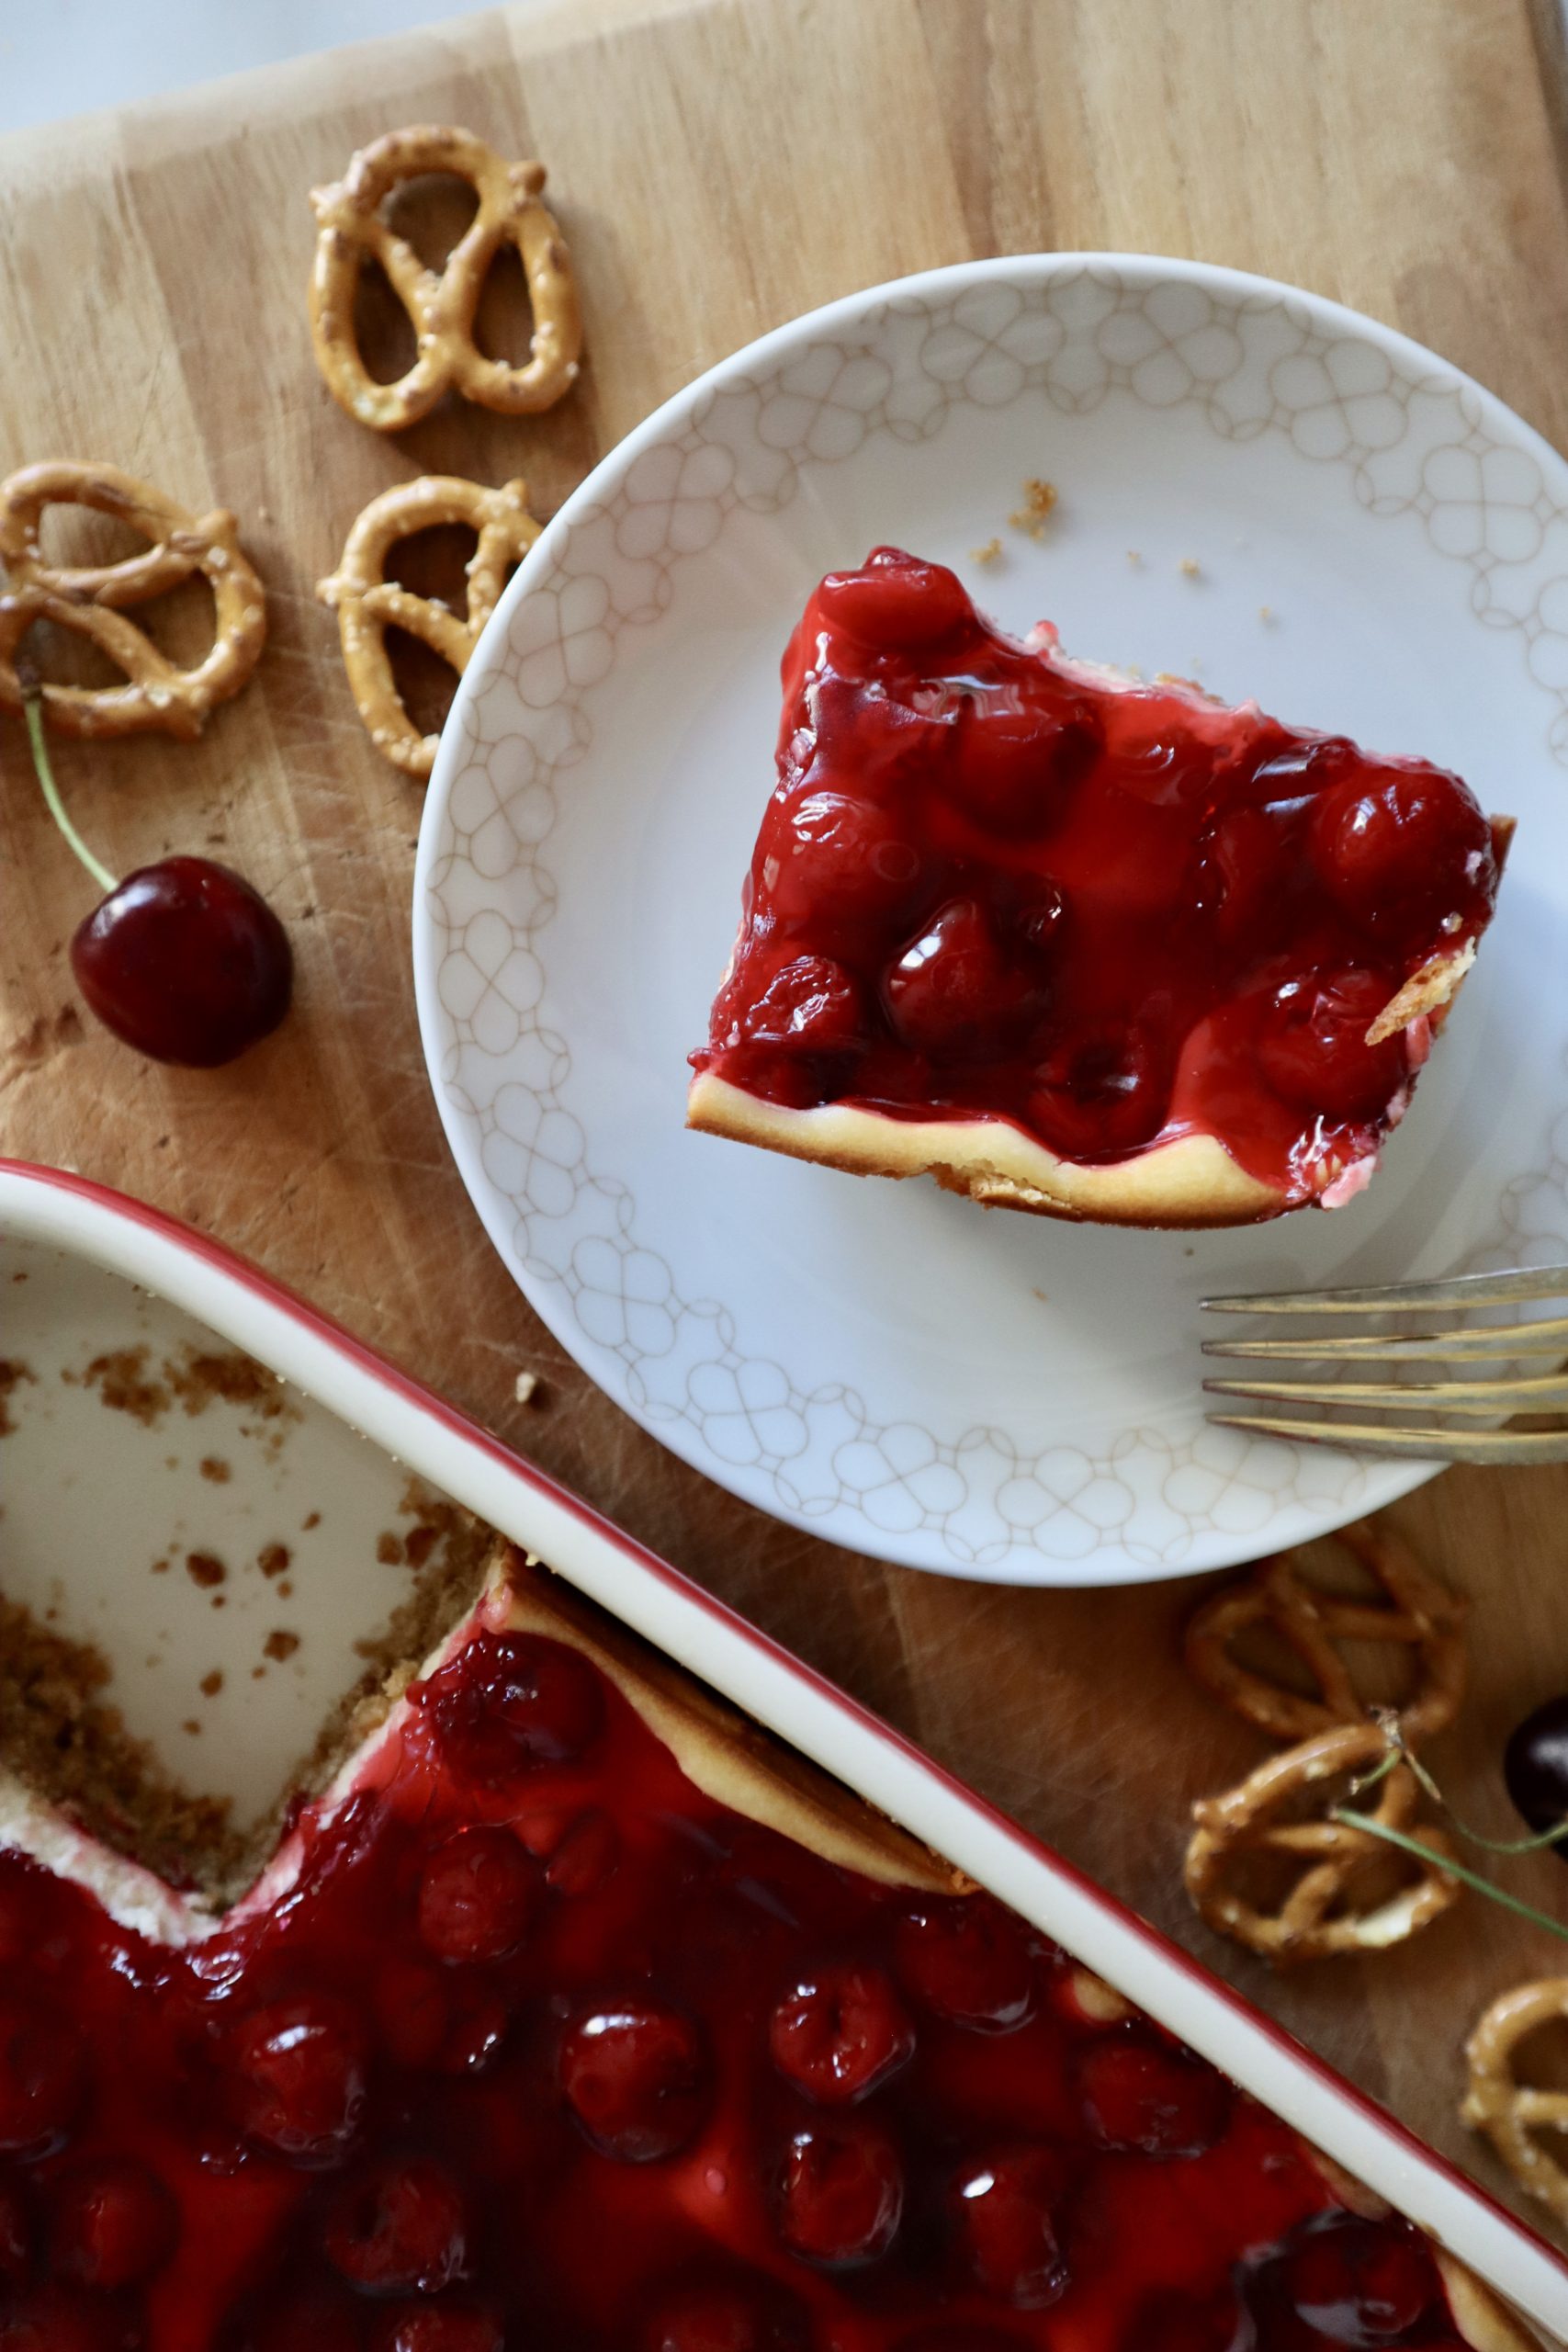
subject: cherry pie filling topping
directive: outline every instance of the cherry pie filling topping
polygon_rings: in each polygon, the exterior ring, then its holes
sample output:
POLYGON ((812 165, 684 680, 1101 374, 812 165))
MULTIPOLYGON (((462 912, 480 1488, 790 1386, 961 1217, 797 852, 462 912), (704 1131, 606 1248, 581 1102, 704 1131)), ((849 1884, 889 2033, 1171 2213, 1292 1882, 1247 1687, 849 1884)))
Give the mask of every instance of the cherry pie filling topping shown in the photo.
POLYGON ((694 1067, 789 1109, 841 1102, 896 1119, 1006 1119, 1066 1160, 1106 1164, 1193 1133, 1216 1136, 1251 1176, 1295 1200, 1371 1154, 1399 1114, 1428 1039, 1425 1020, 1371 1045, 1366 1034, 1414 973, 1472 944, 1493 914, 1503 842, 1460 778, 1415 759, 1371 759, 1347 740, 1287 728, 1253 707, 1222 707, 1177 684, 1115 686, 1059 658, 1046 624, 1026 648, 984 621, 953 572, 885 547, 858 571, 829 574, 815 592, 784 656, 777 778, 745 886, 740 936, 694 1067))
POLYGON ((1318 2352, 1327 2346, 1460 2346, 1427 2243, 1405 2223, 1347 2212, 1292 2132, 1150 2022, 1093 2022, 1077 2005, 1066 1956, 985 1895, 943 1898, 874 1883, 739 1815, 698 1790, 616 1688, 571 1646, 491 1627, 481 1615, 367 1758, 353 1795, 301 1815, 299 1873, 271 1881, 206 1939, 168 1948, 115 1924, 89 1894, 13 1852, 0 1853, 0 2352, 1318 2352))

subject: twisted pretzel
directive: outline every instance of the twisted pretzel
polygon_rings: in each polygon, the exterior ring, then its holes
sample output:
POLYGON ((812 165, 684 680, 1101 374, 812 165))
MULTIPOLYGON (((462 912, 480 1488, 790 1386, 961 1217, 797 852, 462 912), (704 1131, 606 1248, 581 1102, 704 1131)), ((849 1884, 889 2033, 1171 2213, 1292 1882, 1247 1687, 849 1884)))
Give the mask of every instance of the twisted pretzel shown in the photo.
POLYGON ((456 127, 413 126, 388 133, 354 156, 342 181, 310 192, 320 230, 308 296, 312 336, 320 370, 334 398, 351 415, 379 432, 400 431, 425 415, 450 387, 486 408, 512 414, 541 411, 561 397, 577 377, 581 331, 574 276, 557 222, 539 198, 547 171, 536 161, 509 165, 475 135, 456 127), (438 274, 382 218, 378 209, 394 186, 429 173, 457 175, 474 187, 479 210, 438 274), (367 254, 378 261, 410 319, 418 343, 414 364, 394 383, 379 383, 367 372, 355 339, 354 307, 358 277, 367 254), (485 277, 496 253, 508 241, 517 249, 526 280, 534 321, 529 360, 521 368, 483 356, 474 341, 474 322, 485 277))
POLYGON ((1411 1862, 1417 1873, 1413 1883, 1367 1910, 1354 1907, 1355 1881, 1363 1864, 1390 1857, 1389 1845, 1372 1834, 1325 1818, 1290 1817, 1305 1794, 1322 1801, 1337 1777, 1369 1768, 1386 1755, 1384 1735, 1371 1723, 1338 1724, 1268 1760, 1235 1789, 1194 1805, 1195 1830, 1186 1855, 1185 1882, 1190 1899, 1210 1926, 1279 1963, 1379 1949, 1404 1939, 1449 1907, 1461 1890, 1440 1865, 1454 1850, 1439 1829, 1413 1827, 1419 1792, 1409 1770, 1399 1765, 1379 1784, 1378 1804, 1369 1818, 1415 1836, 1432 1855, 1431 1864, 1411 1862), (1265 1852, 1299 1859, 1305 1867, 1275 1912, 1253 1905, 1227 1883, 1229 1866, 1236 1856, 1265 1852))
POLYGON ((17 710, 23 702, 13 658, 28 628, 41 618, 89 639, 125 673, 125 684, 96 688, 48 683, 41 691, 51 722, 62 732, 85 737, 161 729, 186 739, 199 734, 212 706, 238 693, 256 666, 265 637, 265 596, 260 580, 239 547, 233 514, 220 509, 199 519, 162 492, 107 465, 60 461, 28 466, 0 483, 0 561, 8 583, 0 596, 0 707, 17 710), (80 504, 125 521, 149 539, 146 550, 115 564, 76 567, 47 565, 39 553, 39 528, 44 507, 56 503, 80 504), (216 620, 213 646, 201 662, 188 670, 170 661, 125 613, 200 572, 213 589, 216 620))
POLYGON ((1358 1600, 1322 1591, 1299 1575, 1287 1556, 1265 1560, 1245 1580, 1224 1589, 1198 1609, 1188 1628, 1184 1653, 1189 1669, 1214 1696, 1272 1738, 1293 1743, 1337 1724, 1363 1721, 1368 1713, 1337 1645, 1352 1640, 1401 1645, 1411 1652, 1417 1667, 1417 1687, 1399 1715, 1407 1744, 1430 1736, 1452 1720, 1463 1693, 1465 1668, 1462 1631, 1467 1603, 1433 1579, 1393 1531, 1364 1522, 1342 1530, 1339 1536, 1389 1596, 1389 1603, 1358 1600), (1303 1695, 1239 1663, 1234 1651, 1235 1639, 1247 1629, 1267 1621, 1306 1668, 1319 1696, 1303 1695))
POLYGON ((1482 2017, 1468 2041, 1469 2089, 1460 2109, 1463 2121, 1487 2137, 1521 2187, 1551 2207, 1559 2221, 1568 2223, 1568 2168, 1535 2135, 1543 2131, 1568 2136, 1568 2091, 1533 2087, 1518 2082, 1514 2063, 1517 2047, 1537 2029, 1554 2020, 1568 2020, 1568 1977, 1526 1984, 1502 1996, 1482 2017))
POLYGON ((520 560, 541 529, 526 509, 525 482, 518 479, 495 491, 457 477, 432 476, 396 485, 370 503, 351 528, 338 570, 318 584, 318 598, 336 609, 345 671, 357 707, 377 749, 411 776, 429 777, 439 737, 417 731, 399 695, 386 642, 385 630, 394 625, 419 638, 460 676, 499 599, 509 568, 520 560), (385 561, 392 547, 416 532, 445 524, 462 524, 476 530, 479 543, 468 566, 467 617, 385 579, 385 561))

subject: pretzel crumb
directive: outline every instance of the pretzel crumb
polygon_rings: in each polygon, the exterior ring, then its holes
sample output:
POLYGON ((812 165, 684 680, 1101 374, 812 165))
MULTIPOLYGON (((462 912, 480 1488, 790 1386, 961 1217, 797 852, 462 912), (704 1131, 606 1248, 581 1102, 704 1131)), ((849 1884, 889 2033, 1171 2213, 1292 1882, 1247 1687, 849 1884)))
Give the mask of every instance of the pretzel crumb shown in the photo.
POLYGON ((994 536, 982 545, 970 549, 971 558, 979 564, 989 565, 998 560, 1002 553, 1002 547, 1000 537, 994 536))

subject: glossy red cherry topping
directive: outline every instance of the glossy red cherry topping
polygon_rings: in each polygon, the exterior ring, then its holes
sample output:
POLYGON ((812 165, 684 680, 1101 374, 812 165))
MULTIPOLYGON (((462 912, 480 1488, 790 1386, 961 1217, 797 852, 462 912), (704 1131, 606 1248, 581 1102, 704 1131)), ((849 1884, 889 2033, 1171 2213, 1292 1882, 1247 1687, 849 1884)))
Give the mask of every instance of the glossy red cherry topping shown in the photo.
POLYGON ((457 1832, 432 1854, 422 1871, 417 1901, 420 1935, 427 1949, 447 1962, 483 1962, 502 1959, 522 1941, 536 1905, 537 1871, 514 1835, 506 1827, 479 1826, 457 1832))
POLYGON ((0 2352, 1061 2352, 1320 2351, 1342 2344, 1460 2351, 1430 2253, 1406 2224, 1349 2217, 1292 2132, 1150 2024, 1097 2024, 1078 2007, 1063 1955, 987 1897, 914 1894, 834 1867, 698 1792, 627 1702, 577 1650, 478 1623, 367 1755, 353 1796, 305 1808, 278 1868, 220 1928, 171 1949, 113 1924, 88 1893, 0 1851, 0 2352))
POLYGON ((1417 968, 1475 940, 1493 914, 1503 842, 1460 779, 1416 760, 1371 760, 1347 741, 1288 729, 1251 706, 1228 710, 1178 684, 1118 688, 1061 660, 1044 626, 1027 649, 984 622, 952 571, 882 548, 857 571, 828 575, 811 599, 785 655, 777 785, 756 844, 734 958, 694 1068, 794 1109, 842 1101, 896 1118, 1004 1118, 1069 1159, 1111 1162, 1190 1132, 1216 1135, 1246 1170, 1292 1202, 1316 1196, 1337 1172, 1370 1157, 1401 1110, 1428 1041, 1424 1022, 1370 1046, 1366 1033, 1417 968))
POLYGON ((280 1024, 290 1002, 294 969, 287 932, 265 900, 238 873, 205 858, 176 854, 130 874, 107 894, 76 929, 71 946, 72 966, 81 992, 96 1017, 132 1047, 157 1060, 201 1068, 216 1067, 236 1057, 280 1024))
POLYGON ((769 2046, 775 2065, 785 2078, 820 2105, 843 2105, 859 2099, 888 2079, 912 2055, 916 2041, 909 2018, 887 1974, 880 1970, 843 1962, 818 1970, 794 1988, 775 2008, 769 2024, 769 2046))

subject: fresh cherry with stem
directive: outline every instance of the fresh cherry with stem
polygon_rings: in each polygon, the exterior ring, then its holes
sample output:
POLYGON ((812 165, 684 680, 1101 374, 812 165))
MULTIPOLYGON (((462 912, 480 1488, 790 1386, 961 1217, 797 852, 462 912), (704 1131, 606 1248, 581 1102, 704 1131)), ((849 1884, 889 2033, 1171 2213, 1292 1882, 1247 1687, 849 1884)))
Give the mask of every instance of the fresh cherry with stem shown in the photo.
POLYGON ((70 959, 80 990, 96 1017, 125 1042, 152 1059, 207 1069, 231 1061, 280 1024, 291 1002, 293 963, 288 935, 273 910, 244 878, 222 865, 194 855, 171 855, 117 880, 82 842, 61 800, 46 745, 40 683, 35 666, 22 659, 16 665, 35 770, 54 822, 76 857, 106 894, 73 934, 70 959))

